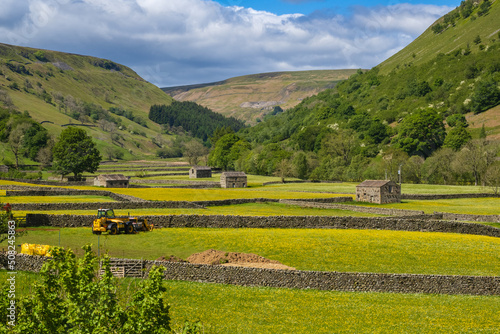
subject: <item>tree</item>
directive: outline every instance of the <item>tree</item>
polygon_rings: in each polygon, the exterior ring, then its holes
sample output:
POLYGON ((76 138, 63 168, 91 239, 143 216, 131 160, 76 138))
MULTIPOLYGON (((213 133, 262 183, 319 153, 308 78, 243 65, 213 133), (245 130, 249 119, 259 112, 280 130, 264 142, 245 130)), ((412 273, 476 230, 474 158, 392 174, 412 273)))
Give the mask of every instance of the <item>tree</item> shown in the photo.
POLYGON ((405 182, 412 182, 416 184, 420 184, 422 181, 422 167, 425 161, 422 157, 418 156, 411 156, 405 164, 404 173, 404 178, 405 182))
POLYGON ((367 131, 367 133, 374 141, 377 144, 381 143, 384 139, 388 137, 388 127, 381 122, 377 119, 372 122, 372 123, 367 131))
POLYGON ((453 149, 449 148, 443 148, 434 152, 430 157, 426 159, 422 167, 423 173, 422 171, 423 177, 427 182, 435 184, 450 184, 453 179, 452 163, 455 159, 456 153, 453 149))
POLYGON ((437 149, 441 147, 444 141, 446 133, 442 118, 435 109, 430 109, 420 110, 415 112, 404 119, 400 125, 398 130, 398 134, 394 141, 396 147, 400 148, 410 155, 420 155, 424 157, 428 157, 437 149))
POLYGON ((495 194, 499 194, 500 188, 500 164, 498 163, 494 163, 487 168, 484 178, 485 178, 485 184, 491 188, 495 194))
POLYGON ((306 179, 309 171, 308 163, 306 154, 303 152, 298 152, 294 157, 292 161, 292 163, 294 171, 295 176, 299 178, 300 179, 306 179))
POLYGON ((370 159, 365 157, 361 155, 355 155, 352 159, 350 164, 345 171, 344 176, 345 174, 345 180, 353 181, 357 182, 362 181, 363 177, 363 174, 370 161, 370 159))
POLYGON ((486 139, 487 137, 487 135, 484 124, 483 122, 479 136, 479 139, 486 139))
POLYGON ((196 140, 191 140, 184 145, 184 151, 183 155, 188 158, 188 162, 192 165, 196 165, 201 157, 206 155, 207 153, 208 155, 208 149, 200 142, 196 140))
POLYGON ((476 186, 482 181, 484 182, 484 175, 489 166, 494 162, 496 156, 500 149, 500 146, 481 139, 476 139, 468 142, 462 149, 457 156, 453 164, 454 169, 459 173, 465 174, 469 172, 472 176, 476 186))
POLYGON ((77 179, 83 172, 93 173, 97 170, 102 159, 101 155, 91 137, 86 134, 85 130, 73 127, 69 127, 63 131, 62 131, 53 149, 53 156, 54 162, 53 167, 59 174, 66 175, 72 172, 77 179))
POLYGON ((53 157, 52 150, 54 144, 52 140, 50 140, 47 145, 39 150, 38 152, 35 160, 41 163, 42 167, 46 167, 49 166, 52 161, 53 157))
POLYGON ((484 0, 479 7, 478 15, 481 16, 486 15, 489 11, 491 6, 491 2, 488 0, 484 0))
POLYGON ((289 177, 293 176, 293 168, 288 159, 282 159, 277 165, 273 174, 276 176, 281 178, 281 182, 284 183, 285 181, 285 177, 289 177))
POLYGON ((385 173, 388 179, 397 182, 399 181, 399 171, 402 166, 406 163, 409 158, 408 154, 400 149, 395 148, 391 148, 383 154, 383 158, 385 173))
POLYGON ((451 127, 461 126, 466 127, 470 126, 469 125, 464 115, 462 114, 453 114, 449 116, 446 119, 447 124, 451 127))
POLYGON ((355 150, 358 146, 358 141, 355 135, 353 130, 349 129, 345 130, 341 129, 331 134, 325 136, 321 144, 322 148, 321 153, 324 155, 329 155, 341 157, 345 166, 347 166, 350 164, 353 154, 355 150))
POLYGON ((480 81, 476 87, 471 100, 471 110, 476 114, 480 113, 494 107, 500 103, 500 90, 496 81, 491 78, 486 80, 480 81))
POLYGON ((443 146, 444 147, 448 147, 453 149, 456 151, 460 150, 468 141, 472 139, 471 135, 463 126, 459 125, 459 126, 452 128, 447 135, 444 141, 443 146))
POLYGON ((231 167, 233 167, 234 161, 231 161, 230 156, 232 146, 241 139, 234 133, 230 133, 221 137, 216 143, 213 150, 209 153, 208 164, 211 166, 221 168, 225 170, 231 167))
POLYGON ((19 156, 23 154, 26 148, 25 145, 25 139, 26 131, 29 129, 30 125, 27 121, 19 124, 10 132, 9 139, 9 146, 11 150, 15 157, 16 163, 16 169, 19 169, 19 156))

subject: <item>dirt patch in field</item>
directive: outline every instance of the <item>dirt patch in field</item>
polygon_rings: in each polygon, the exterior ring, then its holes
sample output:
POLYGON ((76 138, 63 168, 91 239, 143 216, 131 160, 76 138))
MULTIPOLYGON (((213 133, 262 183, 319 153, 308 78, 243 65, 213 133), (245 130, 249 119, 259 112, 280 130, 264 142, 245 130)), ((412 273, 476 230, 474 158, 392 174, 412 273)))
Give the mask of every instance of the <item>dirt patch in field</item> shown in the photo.
POLYGON ((294 270, 296 269, 282 264, 278 261, 274 260, 270 260, 255 254, 227 252, 211 249, 200 253, 194 254, 188 257, 187 261, 194 264, 205 264, 216 265, 235 266, 259 268, 278 269, 294 270))

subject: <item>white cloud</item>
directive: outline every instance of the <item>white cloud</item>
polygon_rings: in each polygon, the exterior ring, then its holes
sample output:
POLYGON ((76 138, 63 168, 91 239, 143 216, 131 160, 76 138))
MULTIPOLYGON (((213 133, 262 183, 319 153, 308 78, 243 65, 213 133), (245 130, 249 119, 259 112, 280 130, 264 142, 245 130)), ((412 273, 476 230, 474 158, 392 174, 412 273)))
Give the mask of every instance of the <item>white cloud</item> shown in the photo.
POLYGON ((282 15, 235 6, 225 7, 213 1, 203 0, 30 0, 28 6, 17 5, 18 1, 8 1, 0 10, 0 19, 11 13, 16 18, 16 22, 0 21, 0 42, 93 55, 110 59, 130 66, 146 79, 160 86, 195 83, 219 80, 238 75, 270 71, 339 68, 368 68, 377 64, 407 44, 421 33, 435 20, 452 8, 441 6, 401 4, 375 8, 353 7, 351 16, 344 16, 326 11, 313 13, 307 16, 298 14, 282 15))

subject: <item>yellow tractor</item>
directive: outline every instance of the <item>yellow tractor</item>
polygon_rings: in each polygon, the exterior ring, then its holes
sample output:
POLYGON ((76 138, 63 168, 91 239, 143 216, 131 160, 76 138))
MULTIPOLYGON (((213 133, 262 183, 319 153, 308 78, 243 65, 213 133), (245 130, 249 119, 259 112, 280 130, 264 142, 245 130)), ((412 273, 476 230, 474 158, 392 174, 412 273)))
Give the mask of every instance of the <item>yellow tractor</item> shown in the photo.
POLYGON ((114 235, 123 232, 127 234, 131 234, 135 233, 139 231, 152 231, 154 227, 153 224, 148 224, 147 219, 139 219, 135 217, 116 217, 114 213, 113 209, 98 209, 97 219, 93 220, 92 231, 95 234, 100 234, 103 232, 107 232, 114 235))

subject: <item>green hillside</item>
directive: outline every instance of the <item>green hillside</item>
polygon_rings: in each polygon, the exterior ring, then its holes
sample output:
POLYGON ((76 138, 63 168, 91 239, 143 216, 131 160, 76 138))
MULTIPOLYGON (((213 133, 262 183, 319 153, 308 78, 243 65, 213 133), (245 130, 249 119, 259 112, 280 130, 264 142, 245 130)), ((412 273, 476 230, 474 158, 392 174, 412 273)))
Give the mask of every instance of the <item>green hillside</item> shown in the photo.
POLYGON ((473 6, 472 11, 468 17, 463 18, 467 3, 475 3, 470 0, 468 1, 463 1, 461 6, 438 20, 421 35, 405 48, 382 63, 378 66, 382 74, 386 74, 397 67, 408 65, 419 65, 432 60, 437 54, 449 54, 457 50, 475 46, 474 39, 479 35, 484 46, 492 39, 500 39, 498 35, 500 31, 499 21, 500 15, 500 6, 497 0, 490 1, 491 5, 489 12, 479 16, 480 10, 479 6, 473 6), (439 24, 443 30, 438 33, 433 31, 440 31, 436 29, 439 24))
POLYGON ((181 101, 193 101, 229 117, 230 116, 246 121, 250 124, 254 124, 273 111, 274 107, 278 106, 283 109, 288 109, 297 105, 305 98, 312 96, 326 89, 334 87, 339 81, 345 80, 357 70, 320 70, 318 71, 276 72, 250 75, 233 78, 219 82, 196 85, 161 88, 176 100, 181 101))
MULTIPOLYGON (((103 59, 66 53, 0 44, 0 107, 30 115, 33 120, 43 125, 53 137, 57 136, 67 124, 86 124, 87 131, 95 140, 104 157, 116 155, 131 159, 153 154, 158 147, 152 140, 161 132, 160 126, 148 119, 149 107, 154 104, 170 104, 173 100, 160 89, 144 80, 128 67, 103 59)), ((10 158, 10 153, 4 144, 0 151, 10 158)), ((166 141, 170 136, 164 135, 166 141)))
POLYGON ((404 175, 410 182, 444 182, 469 183, 486 182, 486 170, 494 159, 499 146, 484 146, 467 147, 469 151, 484 149, 481 171, 467 169, 467 154, 459 151, 472 138, 487 137, 491 139, 498 138, 500 131, 498 116, 500 97, 500 1, 483 1, 476 5, 469 0, 472 6, 468 17, 462 17, 460 8, 440 20, 449 24, 440 26, 440 31, 430 28, 414 43, 394 57, 368 71, 361 70, 335 87, 303 100, 300 104, 249 129, 240 130, 239 136, 252 144, 252 149, 242 153, 235 150, 237 158, 231 163, 234 168, 253 173, 319 179, 356 181, 368 178, 398 178, 398 168, 404 165, 410 171, 404 175), (444 168, 435 168, 438 162, 443 164, 444 168), (446 49, 437 47, 446 43, 446 49))

